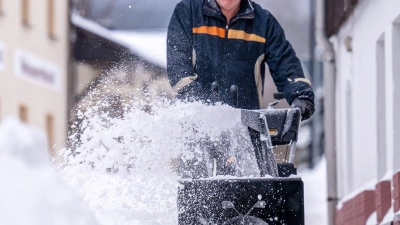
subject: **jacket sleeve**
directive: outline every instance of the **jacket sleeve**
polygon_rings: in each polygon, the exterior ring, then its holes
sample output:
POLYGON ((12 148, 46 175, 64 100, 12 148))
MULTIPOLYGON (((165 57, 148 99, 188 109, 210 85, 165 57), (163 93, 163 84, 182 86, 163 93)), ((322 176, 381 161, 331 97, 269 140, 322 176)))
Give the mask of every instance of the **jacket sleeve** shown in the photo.
POLYGON ((268 25, 266 39, 267 42, 266 47, 266 61, 269 67, 272 77, 279 92, 283 92, 288 103, 291 104, 296 97, 305 98, 314 102, 314 95, 310 81, 304 78, 304 74, 301 65, 300 61, 297 57, 290 43, 286 39, 283 29, 273 15, 269 14, 268 17, 268 25))
MULTIPOLYGON (((176 6, 172 16, 168 27, 167 42, 167 71, 169 80, 172 87, 178 84, 183 78, 194 77, 195 74, 192 61, 192 53, 193 49, 192 44, 192 29, 190 23, 191 19, 190 12, 187 7, 183 2, 179 2, 176 6)), ((191 81, 196 78, 194 78, 190 79, 186 79, 191 81)))

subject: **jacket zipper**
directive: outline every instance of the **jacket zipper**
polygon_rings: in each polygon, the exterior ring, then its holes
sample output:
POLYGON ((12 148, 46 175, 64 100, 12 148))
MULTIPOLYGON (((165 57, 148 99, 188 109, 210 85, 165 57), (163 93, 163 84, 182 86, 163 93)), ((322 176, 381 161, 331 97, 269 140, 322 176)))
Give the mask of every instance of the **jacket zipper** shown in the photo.
POLYGON ((228 33, 229 25, 230 24, 226 25, 225 33, 224 48, 224 52, 223 56, 224 54, 223 63, 223 74, 221 74, 219 83, 222 83, 223 77, 225 77, 227 72, 227 53, 228 55, 227 49, 228 33))

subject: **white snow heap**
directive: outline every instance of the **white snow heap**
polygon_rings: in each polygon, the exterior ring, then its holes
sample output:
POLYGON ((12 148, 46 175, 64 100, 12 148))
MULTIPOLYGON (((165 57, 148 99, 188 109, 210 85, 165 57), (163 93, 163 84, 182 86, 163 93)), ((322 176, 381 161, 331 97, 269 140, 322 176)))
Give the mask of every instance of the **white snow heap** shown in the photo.
POLYGON ((35 128, 29 127, 21 123, 18 119, 14 118, 9 118, 3 122, 0 126, 0 154, 6 154, 17 158, 32 166, 50 165, 50 157, 47 144, 47 139, 45 133, 41 130, 35 128))
POLYGON ((6 119, 0 126, 0 178, 1 182, 0 189, 0 224, 4 224, 23 225, 28 224, 32 225, 73 224, 80 224, 84 225, 97 224, 92 214, 77 196, 77 195, 71 188, 67 187, 50 165, 50 158, 47 149, 47 142, 44 133, 37 129, 26 126, 16 119, 6 119))

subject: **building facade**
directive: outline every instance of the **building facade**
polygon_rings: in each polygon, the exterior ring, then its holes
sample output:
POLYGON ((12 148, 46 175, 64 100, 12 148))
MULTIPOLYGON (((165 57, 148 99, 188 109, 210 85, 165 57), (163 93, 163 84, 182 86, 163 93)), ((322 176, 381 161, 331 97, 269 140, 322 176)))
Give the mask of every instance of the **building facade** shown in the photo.
POLYGON ((11 116, 18 117, 28 124, 44 130, 47 134, 50 152, 54 154, 56 150, 61 149, 64 145, 67 133, 68 95, 68 79, 69 45, 69 28, 68 1, 46 0, 0 0, 0 7, 0 121, 11 116))
POLYGON ((400 135, 400 118, 397 114, 400 108, 400 4, 398 0, 327 0, 326 28, 335 52, 336 78, 336 141, 338 193, 339 203, 337 207, 336 224, 340 225, 347 224, 351 225, 364 224, 400 224, 400 145, 398 139, 400 135))

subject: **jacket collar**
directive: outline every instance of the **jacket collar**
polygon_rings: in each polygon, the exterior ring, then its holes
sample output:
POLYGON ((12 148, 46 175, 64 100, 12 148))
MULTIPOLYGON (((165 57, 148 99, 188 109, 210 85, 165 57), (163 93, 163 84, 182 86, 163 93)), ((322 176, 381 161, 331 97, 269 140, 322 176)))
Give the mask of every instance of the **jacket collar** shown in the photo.
MULTIPOLYGON (((233 21, 239 19, 253 19, 254 17, 254 9, 251 0, 241 0, 240 7, 240 9, 238 13, 232 20, 233 21)), ((216 1, 217 0, 205 0, 205 2, 203 6, 203 13, 206 15, 221 18, 225 18, 222 13, 216 1)))

